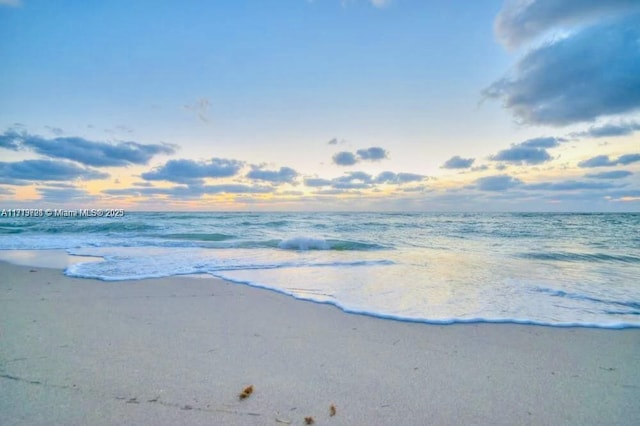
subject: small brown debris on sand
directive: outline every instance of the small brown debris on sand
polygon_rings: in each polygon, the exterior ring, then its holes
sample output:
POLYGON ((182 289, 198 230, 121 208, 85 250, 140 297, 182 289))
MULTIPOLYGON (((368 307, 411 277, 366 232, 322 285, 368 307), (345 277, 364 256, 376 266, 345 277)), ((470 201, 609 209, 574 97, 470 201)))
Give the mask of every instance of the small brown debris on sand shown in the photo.
POLYGON ((336 408, 334 404, 331 404, 329 409, 330 415, 331 416, 335 416, 336 414, 336 408))
POLYGON ((247 387, 239 394, 239 399, 243 400, 250 396, 253 392, 253 385, 251 385, 247 387))
POLYGON ((305 420, 305 424, 310 425, 314 424, 315 422, 313 417, 309 416, 308 416, 303 420, 305 420))

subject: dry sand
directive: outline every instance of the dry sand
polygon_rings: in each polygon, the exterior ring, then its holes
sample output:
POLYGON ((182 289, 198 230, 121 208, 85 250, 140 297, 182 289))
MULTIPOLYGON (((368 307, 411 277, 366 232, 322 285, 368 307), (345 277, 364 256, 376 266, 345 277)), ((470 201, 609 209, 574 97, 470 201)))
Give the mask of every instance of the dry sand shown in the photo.
POLYGON ((144 425, 233 425, 304 424, 304 417, 313 415, 316 425, 388 425, 411 424, 455 425, 592 424, 640 425, 640 329, 611 330, 495 324, 475 324, 440 326, 399 322, 346 314, 331 306, 299 301, 277 293, 216 280, 184 277, 115 283, 66 278, 60 270, 0 263, 0 423, 4 425, 144 425), (250 384, 255 391, 242 401, 237 395, 250 384), (330 405, 336 406, 336 416, 330 416, 330 405))

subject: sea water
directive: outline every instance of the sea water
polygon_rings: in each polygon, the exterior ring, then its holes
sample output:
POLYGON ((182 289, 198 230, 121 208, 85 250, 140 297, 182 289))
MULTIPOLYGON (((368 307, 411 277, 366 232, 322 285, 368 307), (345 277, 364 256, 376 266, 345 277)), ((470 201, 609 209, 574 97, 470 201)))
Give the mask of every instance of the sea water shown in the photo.
POLYGON ((0 250, 64 249, 71 255, 97 257, 102 261, 73 263, 64 271, 67 276, 115 281, 195 274, 205 274, 244 284, 272 289, 300 299, 333 304, 344 311, 409 321, 436 323, 471 322, 511 322, 566 326, 573 325, 614 328, 640 327, 640 214, 440 213, 216 213, 138 212, 117 218, 91 217, 0 218, 0 250))

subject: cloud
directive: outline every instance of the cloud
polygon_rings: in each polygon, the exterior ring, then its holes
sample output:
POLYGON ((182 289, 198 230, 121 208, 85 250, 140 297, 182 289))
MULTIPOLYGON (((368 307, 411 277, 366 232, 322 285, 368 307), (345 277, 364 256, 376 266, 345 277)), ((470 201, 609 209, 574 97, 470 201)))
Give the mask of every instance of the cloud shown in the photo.
POLYGON ((332 183, 332 181, 327 179, 317 178, 308 178, 304 179, 304 184, 309 187, 315 187, 330 186, 332 183))
POLYGON ((103 179, 109 177, 109 175, 92 169, 84 168, 72 163, 66 161, 44 160, 24 160, 19 162, 0 162, 0 183, 5 183, 15 185, 25 185, 35 181, 63 181, 82 180, 103 179))
POLYGON ((378 161, 387 158, 388 154, 387 151, 382 148, 378 147, 369 147, 371 148, 357 150, 357 154, 359 158, 363 160, 374 161, 378 161))
POLYGON ((343 176, 338 178, 334 179, 334 182, 346 182, 359 181, 369 183, 372 181, 372 176, 367 173, 360 171, 353 171, 355 172, 350 172, 343 176))
POLYGON ((607 172, 595 173, 584 175, 588 178, 603 179, 619 179, 627 177, 633 174, 632 172, 624 170, 618 170, 616 171, 611 171, 607 172))
POLYGON ((203 194, 217 194, 221 193, 238 194, 244 194, 269 193, 273 192, 273 189, 269 187, 254 185, 232 184, 228 184, 224 185, 202 185, 204 186, 195 188, 203 190, 203 194))
POLYGON ((48 126, 48 125, 44 127, 56 136, 60 136, 64 134, 64 130, 58 127, 48 126))
POLYGON ((569 180, 562 182, 545 182, 534 184, 529 184, 524 186, 523 189, 532 190, 564 191, 591 190, 601 190, 613 188, 619 187, 607 182, 586 182, 569 180))
POLYGON ((338 153, 333 156, 333 160, 334 164, 342 166, 348 166, 356 164, 357 160, 356 156, 353 153, 344 151, 338 153))
POLYGON ((628 154, 620 156, 616 161, 616 164, 625 165, 632 164, 632 163, 640 161, 640 154, 628 154))
POLYGON ((566 140, 562 138, 548 137, 539 137, 537 138, 530 139, 520 143, 520 146, 528 147, 533 148, 551 148, 559 146, 560 142, 565 142, 566 140))
POLYGON ((549 137, 541 137, 527 140, 518 144, 514 144, 509 148, 501 151, 489 158, 494 161, 502 161, 515 164, 538 164, 543 163, 552 159, 551 155, 547 152, 546 148, 552 148, 558 146, 560 141, 564 141, 564 139, 549 137))
POLYGON ((37 153, 51 157, 69 159, 87 165, 99 167, 118 166, 124 166, 133 164, 146 165, 152 157, 158 154, 175 154, 175 147, 163 144, 145 145, 134 142, 120 142, 116 144, 112 144, 101 142, 92 142, 78 137, 66 137, 49 140, 36 138, 25 140, 23 144, 31 148, 37 153))
POLYGON ((381 173, 376 177, 375 182, 378 183, 395 183, 397 179, 397 177, 396 173, 388 171, 386 171, 381 173))
POLYGON ((611 161, 607 155, 598 155, 600 156, 593 157, 589 159, 578 163, 578 166, 582 168, 588 168, 599 167, 612 166, 616 164, 615 161, 611 161))
POLYGON ((377 184, 400 185, 413 182, 423 181, 426 177, 422 175, 410 173, 396 173, 389 171, 382 172, 375 177, 367 173, 360 171, 355 171, 333 179, 311 178, 304 179, 304 184, 309 187, 326 187, 330 186, 334 189, 346 190, 353 189, 362 189, 373 188, 377 184))
POLYGON ((350 191, 347 189, 322 189, 324 190, 320 190, 314 191, 314 194, 319 195, 338 195, 347 194, 360 193, 357 191, 350 191))
POLYGON ((640 123, 636 122, 623 122, 615 124, 610 123, 596 127, 591 126, 588 131, 571 133, 571 136, 578 137, 591 137, 596 138, 607 137, 624 136, 629 135, 640 129, 640 123))
POLYGON ((165 188, 160 188, 146 187, 142 188, 138 187, 130 187, 128 188, 123 188, 105 189, 101 191, 104 194, 116 196, 134 196, 139 197, 148 195, 152 195, 156 194, 151 189, 156 189, 161 190, 165 188))
POLYGON ((198 100, 192 104, 187 104, 182 107, 188 111, 192 111, 201 122, 208 124, 209 122, 208 112, 211 104, 208 98, 203 98, 198 99, 198 100))
POLYGON ((294 169, 287 167, 281 167, 278 171, 264 170, 258 167, 254 167, 246 176, 251 179, 267 181, 277 183, 290 183, 294 181, 298 174, 294 169))
POLYGON ((531 40, 558 26, 575 24, 593 19, 628 11, 639 8, 637 0, 508 0, 496 18, 494 25, 496 36, 505 46, 512 48, 531 40))
POLYGON ((303 196, 304 194, 304 192, 300 191, 286 190, 288 191, 283 191, 277 192, 277 195, 288 196, 303 196))
MULTIPOLYGON (((613 190, 608 192, 608 195, 614 198, 622 199, 625 198, 632 198, 636 201, 640 201, 640 189, 634 189, 625 188, 613 190)), ((624 200, 619 200, 622 201, 624 200)))
POLYGON ((1 134, 0 135, 0 148, 3 148, 11 150, 20 150, 20 140, 21 134, 14 130, 10 129, 1 134))
MULTIPOLYGON (((640 13, 630 13, 586 27, 580 28, 566 36, 533 49, 517 62, 514 73, 496 81, 483 91, 484 98, 500 99, 521 123, 528 124, 562 126, 589 121, 604 116, 629 113, 640 108, 640 50, 637 43, 640 38, 640 13)), ((542 1, 538 0, 530 4, 550 4, 551 0, 542 1)), ((583 2, 593 8, 597 1, 590 0, 583 2)), ((640 3, 636 1, 636 9, 640 10, 640 3)))
POLYGON ((0 147, 14 150, 27 149, 39 154, 53 158, 60 158, 75 161, 85 165, 98 167, 125 166, 135 164, 147 164, 152 157, 159 154, 174 154, 177 147, 167 144, 142 144, 135 142, 124 142, 112 143, 91 141, 80 137, 60 137, 49 139, 23 132, 19 132, 9 129, 0 136, 0 147))
MULTIPOLYGON (((0 187, 0 195, 8 195, 12 196, 16 193, 15 192, 13 189, 9 188, 0 187)), ((1 181, 1 177, 0 179, 1 181)))
POLYGON ((606 155, 600 155, 578 163, 578 166, 582 168, 607 167, 607 166, 624 165, 632 164, 632 163, 640 161, 640 154, 626 154, 621 156, 614 160, 612 160, 606 155))
POLYGON ((441 168, 450 169, 465 169, 471 167, 475 160, 476 159, 470 158, 462 158, 459 156, 454 156, 445 162, 441 168))
POLYGON ((375 183, 397 184, 401 184, 420 181, 424 180, 425 176, 417 174, 409 173, 397 173, 386 171, 379 174, 375 179, 375 183))
POLYGON ((143 181, 139 181, 141 182, 134 182, 133 181, 132 186, 143 187, 153 187, 153 184, 149 182, 143 181))
POLYGON ((495 175, 480 178, 475 181, 475 187, 482 191, 502 191, 514 187, 521 185, 522 181, 516 178, 514 178, 508 175, 495 175))
POLYGON ((205 185, 195 184, 174 186, 170 188, 146 187, 114 189, 105 189, 102 192, 108 195, 121 196, 136 196, 140 197, 167 196, 182 199, 189 199, 200 198, 205 195, 228 194, 252 194, 269 193, 273 192, 273 188, 267 186, 235 184, 205 185))
POLYGON ((335 189, 363 189, 371 187, 373 181, 372 176, 364 172, 358 171, 354 172, 350 172, 342 177, 336 178, 332 180, 332 187, 335 189))
POLYGON ((73 201, 83 201, 87 202, 97 199, 84 190, 76 188, 37 188, 37 191, 40 195, 42 201, 62 203, 73 201))
POLYGON ((213 158, 205 162, 197 162, 193 160, 185 159, 170 160, 163 165, 149 172, 144 173, 140 176, 146 180, 160 180, 179 183, 193 183, 204 178, 213 178, 230 177, 236 175, 245 163, 235 160, 213 158))

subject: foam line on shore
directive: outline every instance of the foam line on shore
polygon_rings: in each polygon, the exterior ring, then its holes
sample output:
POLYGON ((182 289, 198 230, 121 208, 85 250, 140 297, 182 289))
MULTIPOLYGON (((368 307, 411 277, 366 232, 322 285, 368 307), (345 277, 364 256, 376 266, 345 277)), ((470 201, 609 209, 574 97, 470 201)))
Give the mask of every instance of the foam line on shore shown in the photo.
POLYGON ((456 318, 444 319, 440 319, 418 318, 387 314, 348 307, 334 300, 320 300, 309 297, 300 296, 292 292, 275 287, 249 281, 233 279, 228 277, 223 274, 209 274, 214 277, 237 284, 263 289, 291 297, 297 300, 310 302, 323 305, 328 305, 333 306, 348 314, 361 315, 380 319, 411 323, 439 325, 466 324, 507 324, 530 325, 549 327, 570 328, 580 327, 583 328, 593 328, 619 330, 621 329, 634 328, 640 329, 640 324, 632 323, 612 323, 608 324, 568 322, 564 323, 553 323, 538 321, 511 319, 494 319, 482 318, 460 319, 456 318))

